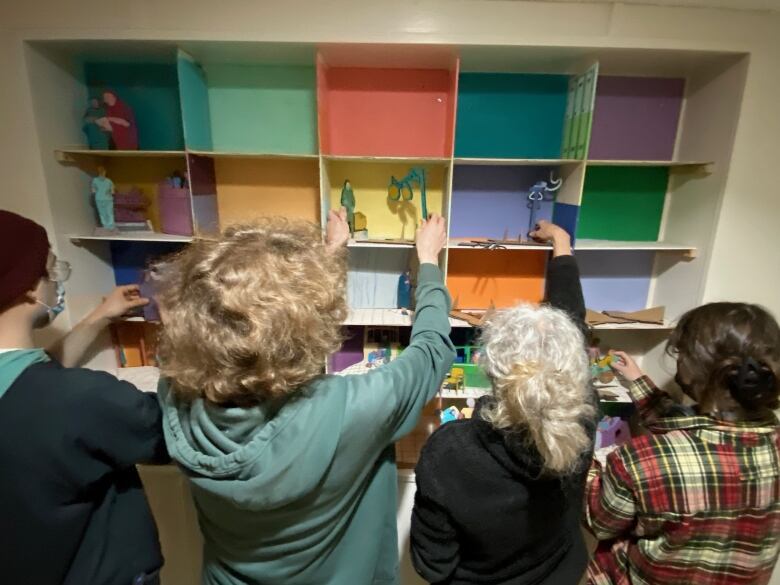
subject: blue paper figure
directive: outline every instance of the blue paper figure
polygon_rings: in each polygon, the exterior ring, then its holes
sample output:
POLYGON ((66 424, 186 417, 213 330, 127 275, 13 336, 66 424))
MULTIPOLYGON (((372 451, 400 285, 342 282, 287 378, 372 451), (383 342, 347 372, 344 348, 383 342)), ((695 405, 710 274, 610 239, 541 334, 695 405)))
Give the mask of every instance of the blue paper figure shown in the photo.
POLYGON ((527 236, 530 237, 530 233, 535 230, 536 222, 536 214, 541 208, 542 201, 550 202, 556 199, 556 193, 560 188, 562 184, 562 178, 554 179, 551 171, 549 181, 540 181, 536 183, 530 188, 528 196, 529 220, 527 236))
POLYGON ((91 193, 93 194, 102 227, 108 230, 116 230, 114 215, 114 196, 115 190, 114 183, 106 175, 106 169, 102 166, 98 166, 98 176, 94 177, 91 184, 91 193))
POLYGON ((406 270, 399 278, 397 296, 397 308, 402 309, 406 308, 407 309, 411 308, 411 283, 410 272, 406 270))

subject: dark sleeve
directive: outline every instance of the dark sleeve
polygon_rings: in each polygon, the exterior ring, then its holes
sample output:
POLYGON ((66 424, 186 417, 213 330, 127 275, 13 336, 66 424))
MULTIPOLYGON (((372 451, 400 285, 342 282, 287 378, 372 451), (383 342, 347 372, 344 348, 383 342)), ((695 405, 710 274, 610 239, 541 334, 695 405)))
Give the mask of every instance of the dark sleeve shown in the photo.
POLYGON ((441 456, 429 444, 423 450, 415 471, 417 488, 411 521, 410 544, 412 562, 418 574, 430 583, 447 583, 460 562, 459 545, 456 531, 452 523, 441 493, 437 486, 437 461, 441 456))
POLYGON ((555 308, 565 311, 583 331, 587 333, 587 326, 585 322, 586 311, 578 267, 575 257, 571 255, 562 255, 564 256, 553 257, 548 264, 546 283, 545 299, 548 304, 555 308))
POLYGON ((83 448, 87 450, 90 456, 113 469, 125 468, 142 463, 160 464, 170 462, 163 435, 161 409, 155 394, 143 392, 128 382, 121 381, 107 373, 84 370, 74 370, 71 374, 71 384, 80 378, 79 407, 81 412, 77 422, 79 428, 73 430, 83 448))

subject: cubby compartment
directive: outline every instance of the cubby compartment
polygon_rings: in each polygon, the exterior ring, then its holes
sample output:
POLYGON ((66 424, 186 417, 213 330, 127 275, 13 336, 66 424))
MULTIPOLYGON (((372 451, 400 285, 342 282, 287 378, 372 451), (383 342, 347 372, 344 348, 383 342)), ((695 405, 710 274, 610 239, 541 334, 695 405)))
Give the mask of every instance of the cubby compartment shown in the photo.
POLYGON ((445 214, 447 207, 444 195, 446 189, 448 167, 444 164, 422 164, 418 161, 398 162, 378 162, 327 160, 326 164, 330 191, 328 195, 330 208, 339 208, 345 181, 349 180, 355 200, 355 212, 365 215, 367 227, 367 237, 371 240, 398 240, 413 241, 418 223, 422 217, 422 186, 419 179, 424 176, 428 213, 445 214), (412 199, 394 201, 389 198, 389 191, 393 178, 411 188, 412 199))
POLYGON ((351 309, 396 309, 398 304, 398 287, 399 279, 404 272, 410 269, 413 258, 414 250, 402 248, 361 248, 351 247, 349 253, 347 296, 348 304, 351 309))
MULTIPOLYGON (((171 58, 171 62, 131 62, 85 61, 84 70, 88 99, 96 98, 100 101, 99 107, 107 117, 126 119, 130 110, 134 119, 126 121, 134 124, 137 131, 137 148, 146 151, 182 151, 184 146, 181 108, 175 64, 171 58), (116 103, 109 105, 103 99, 106 93, 113 93, 117 98, 116 103)), ((111 122, 117 131, 117 141, 107 148, 119 150, 129 149, 125 144, 132 133, 127 131, 122 123, 111 122)))
POLYGON ((556 159, 561 158, 570 77, 563 75, 500 73, 461 73, 459 80, 455 156, 466 158, 556 159))
POLYGON ((669 169, 664 167, 631 167, 589 166, 586 173, 582 200, 576 234, 578 239, 648 242, 657 241, 659 238, 668 183, 669 169))
POLYGON ((614 76, 601 76, 598 80, 589 155, 589 160, 671 161, 674 157, 676 137, 685 90, 685 78, 671 78, 614 76))
POLYGON ((491 250, 451 249, 449 253, 447 279, 447 285, 453 300, 453 306, 465 310, 484 310, 493 306, 500 308, 511 306, 521 301, 538 302, 542 300, 544 292, 544 279, 547 253, 543 250, 491 250))
POLYGON ((110 245, 111 262, 113 266, 116 286, 131 284, 142 284, 144 276, 144 272, 153 262, 178 251, 182 249, 183 243, 164 242, 112 241, 110 245))
POLYGON ((222 228, 234 223, 248 222, 262 216, 283 216, 320 223, 320 203, 319 172, 317 160, 273 160, 232 157, 215 159, 215 174, 219 222, 222 228))
POLYGON ((452 155, 454 118, 457 78, 457 61, 453 59, 430 68, 382 66, 378 67, 354 66, 342 62, 332 63, 321 54, 318 59, 318 101, 321 152, 326 155, 393 157, 438 157, 447 158, 452 155))
POLYGON ((648 303, 656 253, 651 251, 587 251, 577 250, 576 256, 579 267, 586 307, 596 311, 624 311, 631 312, 648 308, 648 303))
MULTIPOLYGON (((485 238, 503 240, 527 240, 529 231, 541 219, 552 220, 555 206, 566 204, 576 206, 579 202, 583 170, 578 165, 546 166, 456 165, 453 176, 450 227, 450 237, 456 239, 485 238), (557 191, 548 191, 538 187, 544 181, 551 189, 559 179, 561 183, 557 191)), ((570 228, 576 220, 576 214, 573 221, 563 221, 563 227, 570 228)))
POLYGON ((179 56, 178 64, 182 98, 186 144, 191 150, 221 153, 268 154, 313 155, 317 153, 316 71, 313 65, 245 63, 198 63, 183 51, 179 56))

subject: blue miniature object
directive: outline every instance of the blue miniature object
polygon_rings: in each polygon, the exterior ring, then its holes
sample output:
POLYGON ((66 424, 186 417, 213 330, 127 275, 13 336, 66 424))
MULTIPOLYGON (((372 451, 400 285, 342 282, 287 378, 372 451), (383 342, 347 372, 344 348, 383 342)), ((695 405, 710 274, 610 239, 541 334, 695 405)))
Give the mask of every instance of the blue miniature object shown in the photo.
POLYGON ((556 193, 560 188, 562 184, 562 178, 554 179, 551 171, 549 181, 540 181, 534 184, 529 190, 527 207, 531 210, 529 216, 528 235, 530 238, 530 233, 535 230, 536 224, 536 214, 541 208, 542 201, 548 202, 556 200, 556 193))
POLYGON ((411 308, 411 281, 410 272, 406 271, 399 277, 397 295, 397 308, 402 309, 407 309, 411 308))
POLYGON ((420 187, 420 196, 422 219, 428 219, 426 183, 426 170, 420 167, 416 167, 409 170, 406 176, 399 180, 392 175, 388 187, 388 199, 392 201, 398 201, 402 199, 410 202, 413 198, 413 185, 416 184, 420 187))
POLYGON ((459 410, 455 406, 451 406, 446 409, 442 410, 440 414, 440 421, 442 425, 452 421, 459 420, 460 416, 459 410))

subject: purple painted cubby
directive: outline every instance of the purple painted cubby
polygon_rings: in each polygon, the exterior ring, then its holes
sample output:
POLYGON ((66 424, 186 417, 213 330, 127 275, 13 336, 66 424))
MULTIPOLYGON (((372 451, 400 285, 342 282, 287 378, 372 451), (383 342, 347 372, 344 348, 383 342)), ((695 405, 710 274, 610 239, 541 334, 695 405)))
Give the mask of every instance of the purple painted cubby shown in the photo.
POLYGON ((647 308, 647 304, 655 253, 650 251, 576 251, 586 306, 591 309, 600 311, 607 310, 636 311, 647 308))
MULTIPOLYGON (((456 238, 470 238, 483 237, 499 239, 507 238, 512 239, 527 235, 530 211, 527 205, 529 188, 539 180, 548 180, 552 168, 546 167, 520 166, 457 165, 454 170, 451 217, 451 237, 456 238)), ((536 214, 537 219, 552 219, 553 202, 541 202, 541 208, 536 214)))
POLYGON ((685 79, 675 78, 602 76, 598 79, 589 157, 594 160, 672 160, 685 86, 685 79))
POLYGON ((363 359, 363 345, 364 327, 360 326, 347 326, 345 333, 345 339, 340 349, 330 357, 330 372, 339 372, 351 366, 361 362, 363 359))

